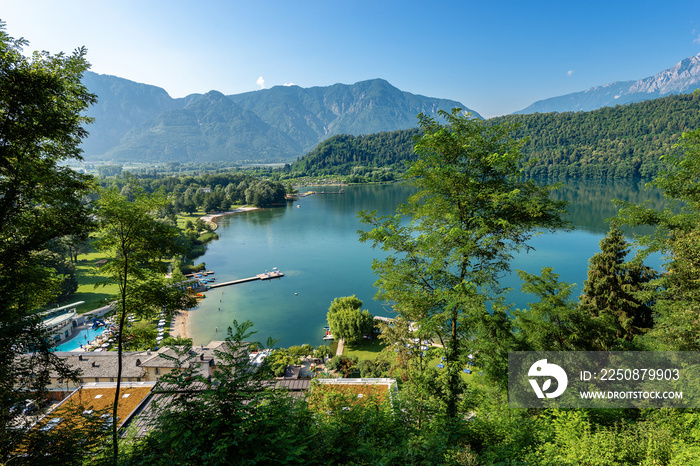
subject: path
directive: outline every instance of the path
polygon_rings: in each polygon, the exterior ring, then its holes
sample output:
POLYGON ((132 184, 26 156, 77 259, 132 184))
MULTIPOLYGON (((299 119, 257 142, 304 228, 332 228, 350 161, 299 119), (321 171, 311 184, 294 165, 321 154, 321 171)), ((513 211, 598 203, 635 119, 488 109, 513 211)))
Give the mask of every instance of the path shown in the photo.
POLYGON ((345 342, 344 338, 341 338, 338 342, 336 353, 337 356, 342 356, 342 355, 344 351, 345 342))

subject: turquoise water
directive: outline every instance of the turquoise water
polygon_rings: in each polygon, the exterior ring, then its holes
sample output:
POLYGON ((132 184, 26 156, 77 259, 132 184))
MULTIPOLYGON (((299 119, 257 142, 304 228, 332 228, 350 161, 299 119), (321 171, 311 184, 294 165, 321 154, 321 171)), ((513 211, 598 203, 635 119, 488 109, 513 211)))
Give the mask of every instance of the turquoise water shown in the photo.
POLYGON ((72 339, 58 346, 54 347, 54 351, 72 351, 79 348, 81 344, 85 345, 89 341, 93 340, 104 332, 105 327, 100 327, 96 329, 91 328, 79 331, 72 339))
MULTIPOLYGON (((405 201, 412 189, 401 185, 343 187, 346 193, 308 196, 289 206, 237 214, 221 219, 218 230, 219 240, 212 242, 202 259, 219 282, 251 277, 276 267, 286 275, 280 279, 252 282, 209 290, 200 305, 189 313, 189 335, 197 345, 224 338, 233 319, 254 321, 255 339, 264 342, 269 337, 279 339, 278 347, 307 343, 315 345, 321 344, 328 306, 335 297, 355 295, 364 302, 363 307, 375 315, 391 316, 389 305, 372 300, 376 291, 372 285, 376 279, 371 269, 372 259, 384 257, 383 252, 358 242, 357 230, 365 228, 356 217, 358 210, 376 210, 381 214, 392 214, 397 206, 405 201)), ((557 195, 571 202, 570 210, 576 231, 540 235, 531 241, 534 251, 521 254, 513 261, 512 268, 538 274, 543 266, 552 266, 562 280, 579 284, 576 293, 580 291, 586 276, 589 258, 599 250, 599 242, 609 228, 604 220, 617 212, 610 202, 612 197, 638 202, 651 198, 637 183, 579 183, 568 183, 557 195)), ((530 296, 514 290, 509 296, 515 307, 526 307, 530 296)), ((504 284, 520 290, 517 274, 504 278, 504 284)), ((339 191, 336 187, 300 188, 300 191, 339 191)))

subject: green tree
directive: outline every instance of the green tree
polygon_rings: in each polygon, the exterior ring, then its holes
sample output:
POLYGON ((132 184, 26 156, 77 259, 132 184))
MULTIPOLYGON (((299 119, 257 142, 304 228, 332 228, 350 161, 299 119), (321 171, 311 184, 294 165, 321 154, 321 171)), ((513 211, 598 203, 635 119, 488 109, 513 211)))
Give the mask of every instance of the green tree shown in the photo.
POLYGON ((354 296, 336 298, 332 301, 327 314, 327 319, 334 338, 339 339, 344 339, 350 343, 360 341, 364 335, 371 334, 373 329, 373 317, 368 310, 361 310, 362 305, 362 301, 354 296))
POLYGON ((246 190, 245 188, 245 198, 247 203, 259 207, 263 207, 276 204, 280 204, 285 202, 285 189, 281 182, 275 182, 263 179, 252 182, 246 190))
POLYGON ((618 228, 612 228, 600 242, 601 252, 596 254, 591 258, 588 273, 580 300, 580 306, 596 320, 600 321, 599 327, 601 331, 597 339, 600 350, 612 350, 618 341, 630 343, 635 336, 643 333, 651 328, 653 324, 651 302, 639 300, 638 293, 656 276, 655 272, 638 261, 628 263, 624 261, 630 246, 618 228), (606 337, 605 332, 606 328, 610 329, 610 335, 606 337))
MULTIPOLYGON (((386 259, 374 261, 373 268, 379 277, 377 283, 379 299, 396 303, 394 307, 398 314, 431 332, 445 347, 446 382, 442 394, 448 419, 456 418, 462 365, 467 353, 477 349, 480 328, 485 333, 506 320, 497 318, 502 312, 493 307, 501 293, 499 279, 508 269, 513 253, 528 248, 527 242, 538 229, 550 230, 565 226, 562 203, 549 199, 550 187, 522 180, 518 166, 520 159, 519 144, 508 137, 510 128, 489 126, 456 110, 439 113, 446 121, 445 126, 425 115, 419 115, 419 123, 423 133, 414 146, 419 158, 409 167, 406 177, 419 191, 398 209, 396 216, 378 218, 374 213, 360 212, 361 221, 374 228, 360 234, 361 241, 368 241, 390 253, 386 259)), ((482 354, 482 368, 488 369, 491 352, 482 354)), ((490 367, 498 367, 503 361, 495 361, 490 367)))
POLYGON ((514 325, 524 350, 547 351, 579 351, 601 349, 592 344, 599 336, 599 331, 596 327, 590 314, 581 308, 575 300, 571 298, 574 285, 559 282, 559 275, 553 272, 552 268, 544 268, 540 276, 518 270, 518 274, 523 282, 522 290, 539 298, 539 302, 529 303, 527 309, 518 310, 514 312, 514 325))
POLYGON ((665 168, 649 185, 663 190, 666 201, 664 210, 656 210, 646 205, 638 205, 617 201, 621 207, 617 221, 631 226, 648 225, 655 227, 654 233, 636 238, 640 245, 644 247, 640 254, 642 258, 653 252, 662 252, 667 260, 665 264, 666 273, 661 274, 657 279, 650 282, 648 287, 637 295, 641 302, 654 301, 653 311, 655 316, 654 327, 649 333, 649 342, 652 347, 668 350, 700 351, 700 328, 697 324, 697 317, 700 312, 700 296, 697 285, 700 275, 700 268, 697 264, 700 256, 700 139, 700 129, 684 133, 676 147, 676 151, 665 156, 665 168))
MULTIPOLYGON (((155 214, 167 201, 162 197, 146 195, 137 186, 129 192, 130 200, 115 189, 101 191, 97 206, 97 213, 100 230, 94 247, 108 255, 110 261, 100 270, 109 276, 109 281, 117 284, 119 292, 117 308, 118 323, 117 342, 118 359, 117 386, 112 413, 116 420, 121 380, 126 316, 131 313, 149 318, 161 309, 171 313, 178 309, 188 309, 196 304, 195 300, 177 287, 167 283, 163 277, 167 269, 166 256, 177 252, 176 243, 178 231, 174 225, 156 218, 155 214)), ((118 459, 117 422, 112 425, 113 448, 114 462, 118 459)))
POLYGON ((79 235, 90 228, 90 218, 84 197, 93 187, 91 178, 67 168, 66 162, 80 159, 80 143, 87 134, 83 126, 89 122, 83 113, 96 99, 80 81, 88 66, 85 49, 81 48, 70 54, 35 53, 30 57, 23 55, 22 50, 28 43, 22 39, 16 40, 6 33, 4 23, 0 22, 0 452, 0 462, 17 451, 12 446, 17 437, 25 434, 22 428, 10 428, 17 420, 10 407, 24 398, 44 396, 50 368, 55 367, 67 378, 73 375, 50 351, 38 318, 31 316, 33 310, 53 300, 58 293, 60 281, 57 271, 46 263, 43 251, 49 248, 52 241, 67 235, 79 235), (31 357, 17 357, 31 350, 31 357))
POLYGON ((226 342, 221 350, 216 351, 217 364, 213 381, 199 375, 197 364, 189 364, 192 357, 188 353, 189 347, 179 347, 177 359, 180 368, 161 378, 158 391, 172 395, 168 403, 158 405, 158 417, 147 437, 135 446, 128 464, 158 465, 177 464, 185 465, 270 464, 314 464, 323 454, 313 420, 305 406, 283 391, 270 389, 271 383, 261 371, 251 370, 249 355, 254 349, 273 346, 275 342, 268 340, 266 345, 252 341, 251 322, 239 324, 234 321, 233 328, 229 327, 226 342))

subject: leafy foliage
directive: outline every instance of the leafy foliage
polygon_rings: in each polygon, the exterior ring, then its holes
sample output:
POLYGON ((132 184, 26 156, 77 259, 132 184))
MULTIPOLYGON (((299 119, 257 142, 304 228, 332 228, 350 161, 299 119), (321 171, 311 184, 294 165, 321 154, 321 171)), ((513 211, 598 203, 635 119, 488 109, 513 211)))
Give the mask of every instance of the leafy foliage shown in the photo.
POLYGON ((50 250, 54 242, 67 235, 81 235, 90 228, 91 221, 85 197, 93 187, 90 178, 66 167, 65 162, 80 159, 80 142, 88 134, 83 126, 90 121, 82 114, 95 99, 79 81, 88 66, 85 49, 81 48, 68 55, 63 54, 35 53, 29 58, 22 53, 26 40, 12 38, 6 33, 4 23, 0 22, 0 167, 0 462, 5 462, 10 455, 16 455, 15 442, 27 433, 28 426, 20 424, 19 413, 11 407, 28 398, 33 398, 42 405, 46 394, 49 370, 56 370, 66 378, 75 378, 77 374, 50 353, 39 316, 31 315, 34 310, 54 300, 60 292, 61 280, 50 250))
MULTIPOLYGON (((386 260, 375 260, 372 267, 378 275, 378 298, 396 303, 394 308, 404 319, 414 322, 445 347, 446 382, 442 385, 447 418, 457 417, 461 362, 474 349, 468 346, 486 343, 506 344, 492 334, 501 332, 503 309, 491 298, 499 294, 498 278, 508 270, 512 254, 527 247, 527 242, 535 233, 536 228, 552 229, 564 226, 562 204, 548 199, 549 188, 518 179, 519 144, 507 138, 510 129, 503 127, 486 127, 480 121, 461 114, 456 108, 452 113, 440 113, 447 122, 444 126, 426 115, 418 116, 423 134, 415 145, 420 158, 409 169, 406 176, 419 191, 399 208, 397 216, 380 218, 371 213, 360 213, 361 221, 374 228, 368 232, 361 232, 361 241, 369 241, 391 253, 386 260), (493 305, 491 314, 487 310, 489 301, 493 305)), ((484 352, 483 366, 494 368, 501 363, 487 364, 487 358, 494 357, 502 361, 504 348, 484 352)))
MULTIPOLYGON (((661 158, 674 151, 672 147, 679 139, 682 133, 700 127, 700 93, 671 96, 623 106, 609 107, 587 112, 542 113, 504 116, 486 120, 487 125, 513 127, 512 138, 526 141, 522 148, 523 157, 520 162, 526 176, 540 178, 576 178, 583 179, 652 178, 663 168, 661 158)), ((405 163, 416 160, 411 140, 419 131, 415 129, 357 136, 339 135, 326 140, 291 166, 294 172, 309 176, 338 174, 347 176, 350 181, 381 181, 381 173, 375 171, 378 167, 391 168, 394 173, 384 175, 388 180, 405 172, 405 163)))
POLYGON ((597 339, 602 350, 610 350, 613 344, 612 337, 606 340, 603 328, 609 327, 613 338, 628 343, 637 335, 642 334, 653 326, 651 301, 641 301, 636 296, 645 286, 655 278, 656 274, 653 270, 638 262, 625 263, 624 259, 629 251, 629 246, 619 229, 613 228, 600 243, 602 251, 591 258, 588 274, 580 301, 580 306, 595 318, 608 323, 600 326, 597 339))
POLYGON ((355 295, 347 297, 335 298, 329 308, 327 315, 327 319, 334 338, 339 339, 344 339, 350 343, 358 341, 362 339, 363 335, 372 335, 374 323, 373 317, 368 310, 361 310, 362 302, 355 295))
MULTIPOLYGON (((249 366, 249 353, 264 344, 251 342, 250 321, 239 324, 235 321, 229 331, 224 348, 215 354, 218 360, 214 383, 198 374, 197 364, 189 365, 188 347, 178 348, 180 367, 161 379, 159 393, 173 396, 170 402, 159 406, 160 413, 147 437, 136 444, 127 464, 162 465, 169 464, 198 465, 203 463, 215 465, 234 464, 298 464, 310 462, 318 455, 314 430, 309 430, 313 422, 308 412, 282 391, 271 389, 269 381, 249 366)), ((268 341, 267 348, 273 344, 268 341)))
MULTIPOLYGON (((100 227, 100 235, 95 243, 96 248, 108 255, 109 261, 102 269, 109 277, 110 281, 118 285, 119 293, 117 304, 117 348, 118 354, 117 385, 113 408, 113 418, 117 417, 122 369, 122 357, 124 346, 124 334, 127 314, 132 313, 139 316, 151 316, 161 309, 172 314, 175 310, 192 308, 197 302, 186 292, 166 283, 163 277, 167 266, 164 260, 167 255, 177 252, 176 246, 177 228, 173 225, 155 218, 154 214, 165 205, 165 199, 147 195, 135 187, 126 196, 115 190, 103 190, 98 201, 98 219, 100 227)), ((117 423, 112 424, 112 439, 115 463, 118 457, 117 423)))

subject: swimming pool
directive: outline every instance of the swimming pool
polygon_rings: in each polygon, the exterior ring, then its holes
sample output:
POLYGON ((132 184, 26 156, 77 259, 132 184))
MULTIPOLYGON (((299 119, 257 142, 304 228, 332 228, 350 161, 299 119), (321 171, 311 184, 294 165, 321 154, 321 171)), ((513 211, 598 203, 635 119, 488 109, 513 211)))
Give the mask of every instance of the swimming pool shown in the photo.
POLYGON ((75 336, 68 341, 64 343, 53 348, 54 351, 72 351, 79 348, 81 344, 85 344, 89 341, 93 340, 104 332, 105 328, 104 326, 96 329, 89 328, 84 330, 79 331, 75 336))

